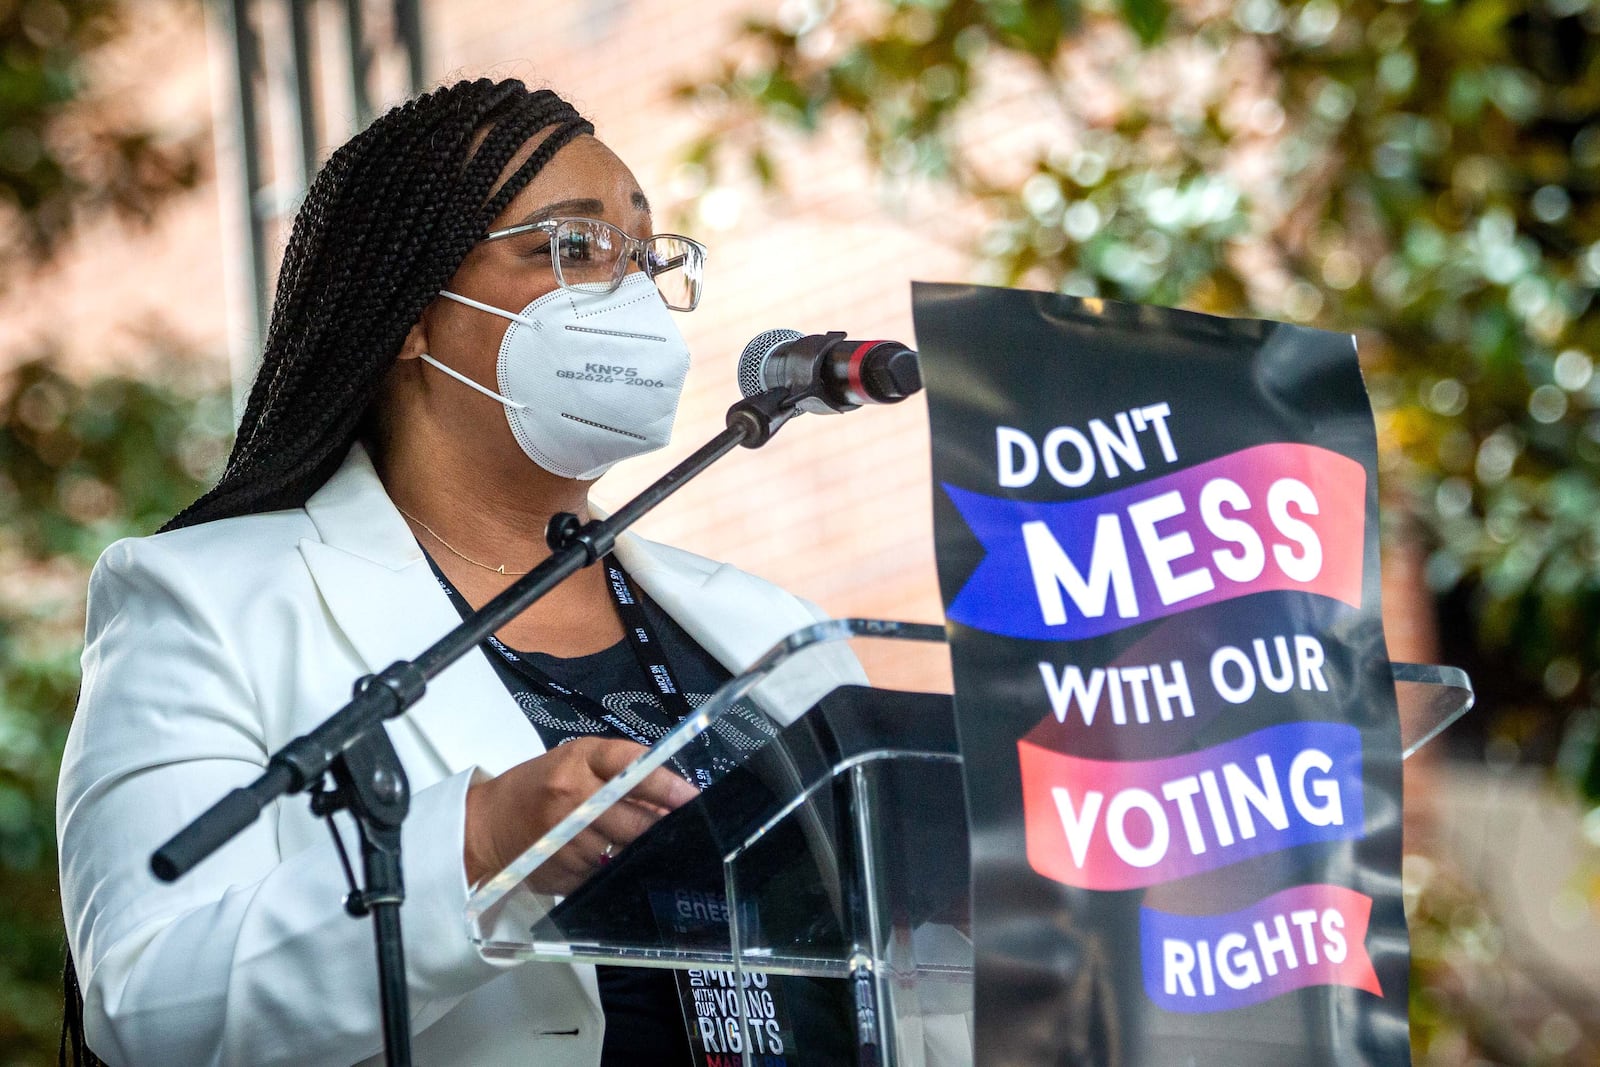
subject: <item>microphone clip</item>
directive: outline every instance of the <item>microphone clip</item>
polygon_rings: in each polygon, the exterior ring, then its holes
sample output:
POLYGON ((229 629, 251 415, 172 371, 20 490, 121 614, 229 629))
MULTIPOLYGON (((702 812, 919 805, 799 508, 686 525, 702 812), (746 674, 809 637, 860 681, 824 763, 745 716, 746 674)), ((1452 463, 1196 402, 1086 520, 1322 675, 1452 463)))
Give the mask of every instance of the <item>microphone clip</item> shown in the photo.
POLYGON ((597 521, 582 522, 577 515, 569 512, 558 512, 551 517, 545 531, 545 542, 553 552, 561 552, 573 545, 581 545, 586 565, 592 564, 610 551, 614 539, 603 536, 600 525, 597 521))
POLYGON ((767 360, 769 379, 792 383, 807 383, 804 387, 778 390, 789 395, 791 404, 799 410, 820 414, 831 414, 854 410, 861 405, 830 394, 829 384, 831 377, 830 357, 839 345, 847 341, 844 331, 832 331, 825 334, 806 335, 786 342, 774 350, 767 360))
POLYGON ((765 391, 738 401, 727 410, 725 424, 729 430, 743 430, 743 436, 739 443, 746 448, 757 448, 767 443, 782 425, 803 409, 799 405, 805 394, 797 396, 788 389, 779 388, 765 391))

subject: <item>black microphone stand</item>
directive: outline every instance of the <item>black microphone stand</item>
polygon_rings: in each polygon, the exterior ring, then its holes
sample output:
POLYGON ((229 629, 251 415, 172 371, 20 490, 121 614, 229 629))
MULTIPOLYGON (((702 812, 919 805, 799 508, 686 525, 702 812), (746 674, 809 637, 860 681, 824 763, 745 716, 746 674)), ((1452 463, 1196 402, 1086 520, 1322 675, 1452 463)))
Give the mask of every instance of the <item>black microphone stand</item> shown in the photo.
POLYGON ((234 789, 153 853, 151 869, 160 880, 174 882, 252 823, 267 806, 282 795, 310 790, 312 813, 328 819, 351 890, 344 907, 354 917, 373 917, 386 1059, 390 1067, 409 1067, 411 1060, 408 994, 399 918, 404 892, 401 862, 401 826, 411 798, 406 776, 382 723, 405 712, 423 696, 427 682, 532 605, 567 577, 610 552, 617 535, 734 447, 759 448, 795 413, 806 392, 774 390, 738 402, 727 411, 726 429, 608 518, 584 523, 568 512, 553 516, 545 532, 552 554, 411 661, 402 660, 355 682, 353 699, 317 727, 287 744, 270 758, 263 774, 250 785, 234 789), (332 815, 349 809, 357 825, 365 886, 358 884, 332 815))

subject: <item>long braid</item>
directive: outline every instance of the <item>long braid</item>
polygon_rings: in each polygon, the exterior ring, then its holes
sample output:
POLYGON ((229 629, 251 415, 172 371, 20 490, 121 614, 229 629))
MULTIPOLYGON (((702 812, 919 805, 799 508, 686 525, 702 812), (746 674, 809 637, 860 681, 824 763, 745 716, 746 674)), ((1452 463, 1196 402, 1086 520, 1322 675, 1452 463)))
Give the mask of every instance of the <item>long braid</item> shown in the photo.
MULTIPOLYGON (((349 450, 408 332, 507 203, 531 181, 563 145, 594 127, 548 89, 531 92, 519 81, 479 79, 439 89, 388 111, 334 153, 316 176, 298 213, 285 251, 262 358, 227 465, 216 485, 162 528, 173 529, 227 517, 301 505, 330 476, 349 450), (513 175, 497 186, 503 168, 534 133, 551 131, 513 175)), ((84 1041, 82 990, 68 949, 63 976, 64 1010, 60 1063, 96 1067, 103 1065, 84 1041)))

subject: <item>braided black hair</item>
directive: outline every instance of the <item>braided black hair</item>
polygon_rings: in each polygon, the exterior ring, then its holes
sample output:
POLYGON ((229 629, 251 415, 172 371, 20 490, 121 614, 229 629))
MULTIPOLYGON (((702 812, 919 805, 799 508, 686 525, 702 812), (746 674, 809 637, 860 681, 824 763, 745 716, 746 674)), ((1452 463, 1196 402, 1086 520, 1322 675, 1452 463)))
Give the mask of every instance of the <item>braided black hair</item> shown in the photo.
POLYGON ((166 525, 170 529, 232 516, 301 505, 330 476, 357 437, 365 415, 412 326, 499 213, 567 142, 594 128, 553 91, 528 91, 521 82, 482 79, 442 88, 392 109, 334 153, 313 181, 296 219, 283 261, 263 356, 225 471, 217 485, 166 525), (523 166, 496 188, 502 169, 534 133, 551 130, 523 166))
MULTIPOLYGON (((281 266, 264 352, 227 465, 217 484, 162 528, 174 529, 222 518, 302 505, 332 474, 359 435, 364 420, 410 329, 497 216, 566 143, 594 127, 551 90, 529 91, 520 81, 479 79, 444 87, 404 103, 380 117, 335 152, 316 176, 297 215, 281 266), (550 130, 530 157, 502 184, 498 180, 507 163, 535 133, 550 130)), ((69 948, 63 975, 64 1013, 59 1061, 93 1067, 103 1064, 84 1042, 81 990, 69 948)))

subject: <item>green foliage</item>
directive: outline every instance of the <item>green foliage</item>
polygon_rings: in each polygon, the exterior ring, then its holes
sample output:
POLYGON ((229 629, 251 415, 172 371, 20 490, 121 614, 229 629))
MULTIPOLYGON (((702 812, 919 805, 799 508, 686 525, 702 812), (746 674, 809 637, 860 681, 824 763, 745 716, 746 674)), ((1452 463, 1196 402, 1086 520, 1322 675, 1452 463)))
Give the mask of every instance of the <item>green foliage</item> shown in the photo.
POLYGON ((61 922, 54 838, 54 795, 62 748, 76 699, 83 620, 82 603, 89 567, 102 549, 116 538, 149 533, 209 485, 225 457, 231 422, 226 392, 198 392, 178 381, 189 360, 172 356, 168 382, 112 375, 79 384, 43 360, 24 364, 0 389, 0 713, 0 896, 7 904, 0 912, 0 1043, 12 1064, 53 1060, 60 1015, 61 922))
POLYGON ((12 236, 0 243, 0 269, 15 266, 16 257, 48 256, 71 230, 74 221, 101 209, 147 222, 168 195, 196 184, 207 147, 204 135, 172 138, 143 120, 133 102, 93 94, 85 70, 88 56, 122 32, 131 12, 116 0, 0 0, 0 231, 12 230, 12 236))
MULTIPOLYGON (((87 571, 102 548, 119 537, 150 532, 193 498, 221 462, 231 425, 225 397, 175 380, 194 357, 166 356, 174 381, 148 381, 113 375, 78 384, 41 359, 14 368, 0 390, 0 901, 0 1043, 6 1063, 53 1063, 60 1016, 61 921, 54 841, 54 795, 61 751, 76 699, 87 571)), ((0 278, 50 259, 78 223, 101 212, 148 222, 170 196, 199 179, 207 135, 171 138, 144 121, 134 100, 111 99, 88 81, 93 51, 115 40, 137 9, 112 0, 0 0, 0 234, 0 278)))
MULTIPOLYGON (((1407 910, 1412 949, 1413 978, 1409 1005, 1416 1064, 1482 1063, 1539 1065, 1592 1064, 1600 1060, 1600 1020, 1594 995, 1582 979, 1545 960, 1528 937, 1526 919, 1499 914, 1486 902, 1483 887, 1453 866, 1414 855, 1406 857, 1407 910), (1543 991, 1544 996, 1508 995, 1508 989, 1543 991)), ((1551 909, 1583 907, 1581 888, 1565 887, 1548 905, 1551 909)), ((1593 879, 1581 864, 1575 882, 1593 879)))
POLYGON ((1064 6, 966 0, 816 1, 749 24, 735 62, 681 92, 711 116, 689 155, 711 186, 752 174, 769 191, 785 189, 773 142, 782 130, 813 131, 833 117, 864 131, 865 155, 887 184, 957 191, 981 221, 969 241, 983 281, 1295 321, 1358 332, 1379 421, 1390 529, 1420 530, 1431 552, 1426 576, 1436 592, 1467 609, 1481 681, 1502 686, 1486 704, 1496 732, 1548 754, 1566 716, 1600 696, 1600 320, 1592 307, 1600 271, 1600 4, 1591 0, 1247 0, 1226 4, 1064 6), (994 153, 995 125, 1028 131, 1031 151, 994 153))
MULTIPOLYGON (((710 186, 747 179, 783 196, 778 138, 837 120, 864 133, 865 157, 888 187, 940 189, 941 220, 977 218, 968 241, 982 281, 1293 321, 1358 332, 1379 423, 1386 533, 1423 538, 1443 631, 1476 680, 1493 753, 1551 755, 1563 730, 1562 767, 1593 800, 1600 801, 1600 326, 1600 3, 1595 0, 1195 0, 1168 8, 1131 0, 1086 0, 1080 9, 975 0, 812 0, 750 24, 735 61, 681 92, 709 117, 688 155, 710 186), (994 151, 997 127, 1031 149, 994 151)), ((1419 1051, 1441 1061, 1591 1062, 1600 1013, 1591 991, 1570 987, 1536 959, 1513 965, 1484 948, 1501 932, 1471 888, 1441 875, 1414 900, 1413 1034, 1419 1051), (1556 1044, 1539 1012, 1585 1029, 1556 1044)))

